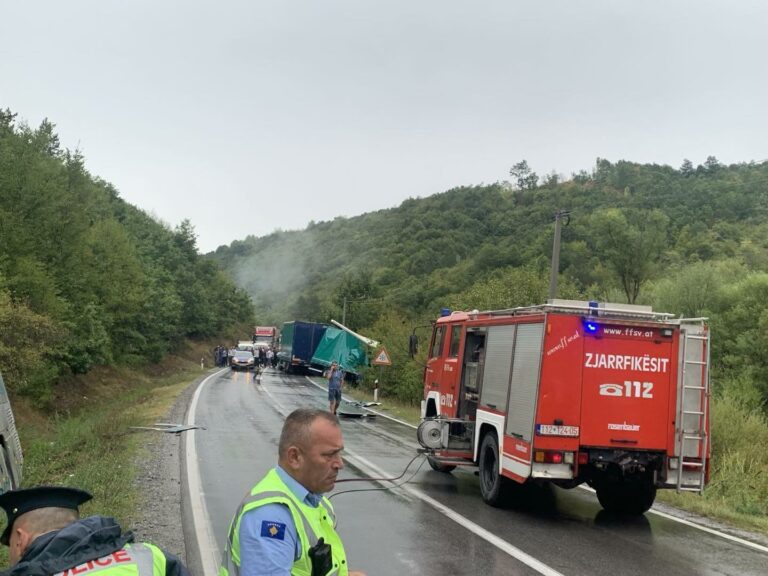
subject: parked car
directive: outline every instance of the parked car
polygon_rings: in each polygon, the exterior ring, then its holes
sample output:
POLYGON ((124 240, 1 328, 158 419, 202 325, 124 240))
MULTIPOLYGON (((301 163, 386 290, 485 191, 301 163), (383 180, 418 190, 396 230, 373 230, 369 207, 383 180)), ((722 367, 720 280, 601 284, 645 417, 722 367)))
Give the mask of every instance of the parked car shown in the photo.
POLYGON ((230 360, 230 365, 232 370, 241 369, 253 369, 255 365, 255 360, 252 352, 244 350, 236 350, 230 360))

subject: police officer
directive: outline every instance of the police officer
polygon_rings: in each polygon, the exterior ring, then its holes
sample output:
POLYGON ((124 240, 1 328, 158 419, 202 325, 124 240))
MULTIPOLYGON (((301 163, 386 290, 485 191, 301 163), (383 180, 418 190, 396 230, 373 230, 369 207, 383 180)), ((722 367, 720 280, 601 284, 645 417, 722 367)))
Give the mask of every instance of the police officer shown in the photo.
POLYGON ((335 529, 335 516, 330 501, 322 495, 334 487, 338 473, 344 465, 341 456, 343 441, 338 419, 327 411, 315 409, 297 409, 288 416, 283 426, 278 449, 278 464, 248 493, 238 509, 230 526, 225 554, 219 576, 253 576, 260 575, 289 576, 366 576, 361 572, 349 571, 343 545, 335 529))
POLYGON ((9 547, 11 568, 1 573, 0 576, 67 576, 96 574, 106 576, 129 573, 141 576, 189 576, 189 572, 177 558, 150 544, 133 543, 132 532, 124 533, 113 518, 98 516, 79 519, 78 506, 92 498, 88 492, 74 488, 42 486, 28 489, 8 491, 0 495, 0 505, 6 512, 8 521, 0 542, 9 547))

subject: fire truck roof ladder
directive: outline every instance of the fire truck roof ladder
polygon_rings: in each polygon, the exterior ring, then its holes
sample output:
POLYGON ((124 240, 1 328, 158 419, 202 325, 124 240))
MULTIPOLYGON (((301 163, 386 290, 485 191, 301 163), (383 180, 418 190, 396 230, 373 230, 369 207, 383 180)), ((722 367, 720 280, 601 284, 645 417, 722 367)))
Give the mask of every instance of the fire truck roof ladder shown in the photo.
POLYGON ((707 426, 709 395, 709 364, 710 358, 709 333, 702 325, 682 324, 681 329, 682 351, 681 350, 682 366, 680 405, 677 417, 679 428, 679 463, 677 471, 677 490, 699 492, 703 490, 705 481, 708 446, 707 426), (697 483, 684 482, 684 471, 693 469, 697 471, 697 483))
POLYGON ((545 304, 482 312, 481 314, 488 314, 492 316, 501 315, 520 315, 547 312, 555 312, 575 314, 583 314, 619 318, 664 321, 673 318, 675 314, 654 312, 650 306, 646 306, 623 304, 599 304, 574 300, 552 299, 545 304))

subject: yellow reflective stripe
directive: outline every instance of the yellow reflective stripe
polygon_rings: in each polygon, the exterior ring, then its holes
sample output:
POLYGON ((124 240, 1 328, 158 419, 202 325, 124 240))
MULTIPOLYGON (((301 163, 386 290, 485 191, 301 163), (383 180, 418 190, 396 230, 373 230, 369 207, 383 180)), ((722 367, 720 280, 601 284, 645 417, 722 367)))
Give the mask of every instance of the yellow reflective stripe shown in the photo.
POLYGON ((330 517, 332 521, 332 524, 335 528, 336 524, 336 516, 332 506, 327 498, 323 497, 320 502, 327 512, 330 517))
POLYGON ((151 544, 145 543, 136 543, 125 546, 138 553, 137 562, 139 566, 139 575, 152 575, 156 574, 165 576, 166 571, 166 558, 162 551, 157 547, 151 544))

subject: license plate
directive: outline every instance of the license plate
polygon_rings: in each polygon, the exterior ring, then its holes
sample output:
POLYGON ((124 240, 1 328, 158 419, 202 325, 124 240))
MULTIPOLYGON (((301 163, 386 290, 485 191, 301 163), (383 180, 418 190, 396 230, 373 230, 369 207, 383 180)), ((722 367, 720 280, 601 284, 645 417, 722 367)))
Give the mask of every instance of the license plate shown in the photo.
POLYGON ((552 425, 536 424, 536 431, 537 435, 548 436, 558 436, 575 437, 579 436, 579 426, 574 426, 552 425))

